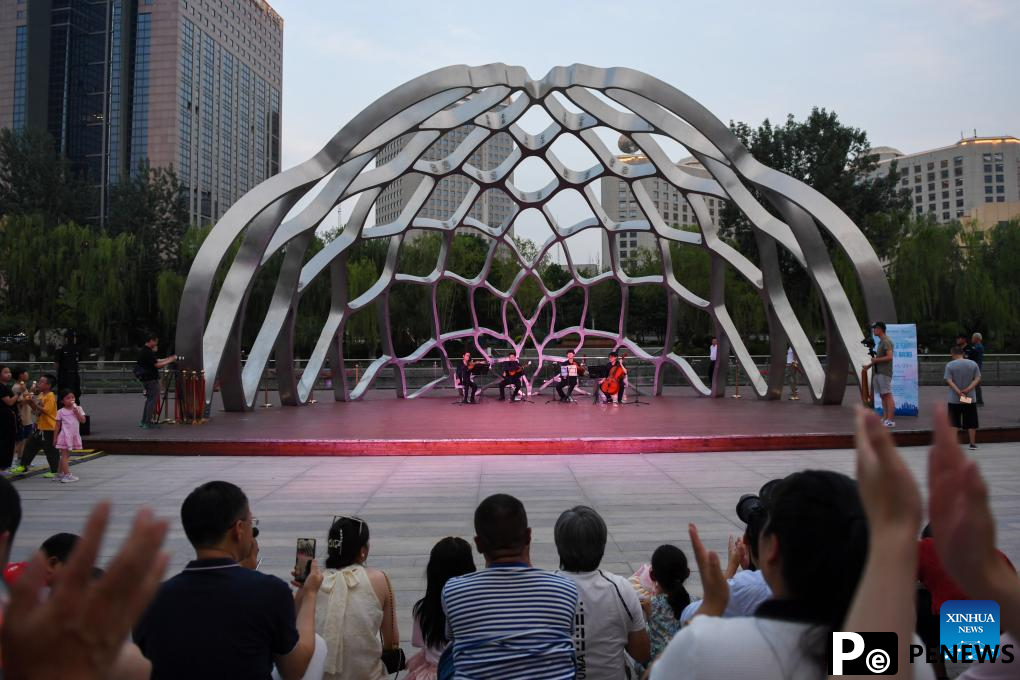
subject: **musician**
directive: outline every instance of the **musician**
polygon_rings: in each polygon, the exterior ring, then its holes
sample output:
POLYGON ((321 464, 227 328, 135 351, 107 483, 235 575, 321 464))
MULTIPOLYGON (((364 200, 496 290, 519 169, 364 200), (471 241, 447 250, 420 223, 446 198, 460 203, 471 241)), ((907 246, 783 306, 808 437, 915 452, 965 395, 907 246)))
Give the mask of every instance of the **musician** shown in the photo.
POLYGON ((499 401, 505 401, 505 387, 513 386, 513 391, 510 401, 513 402, 517 400, 521 387, 521 383, 523 375, 523 369, 517 359, 516 354, 512 353, 506 359, 501 361, 504 365, 502 373, 502 379, 499 385, 500 393, 499 401))
POLYGON ((462 403, 475 403, 475 394, 478 389, 477 384, 473 381, 472 370, 474 366, 469 352, 465 352, 462 357, 462 361, 456 366, 456 376, 463 389, 463 398, 462 403))
POLYGON ((578 377, 581 372, 580 366, 575 360, 575 353, 572 351, 567 351, 566 360, 561 367, 561 376, 554 386, 561 402, 566 402, 570 401, 573 390, 577 387, 578 377))
POLYGON ((609 404, 613 401, 610 385, 618 385, 615 395, 618 403, 622 403, 626 379, 627 371, 616 352, 611 352, 608 356, 609 363, 606 366, 608 377, 602 380, 599 385, 599 389, 609 404))

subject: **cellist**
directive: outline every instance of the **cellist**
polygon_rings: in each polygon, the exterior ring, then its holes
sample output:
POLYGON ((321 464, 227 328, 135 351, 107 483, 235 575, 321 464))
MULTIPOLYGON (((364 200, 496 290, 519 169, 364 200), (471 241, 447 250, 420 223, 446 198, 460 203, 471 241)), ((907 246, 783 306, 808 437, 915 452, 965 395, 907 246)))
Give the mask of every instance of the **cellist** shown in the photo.
POLYGON ((611 352, 608 356, 609 362, 606 367, 607 371, 607 377, 600 382, 599 389, 606 399, 607 403, 612 403, 614 395, 618 403, 622 403, 627 371, 623 364, 622 360, 616 352, 611 352))

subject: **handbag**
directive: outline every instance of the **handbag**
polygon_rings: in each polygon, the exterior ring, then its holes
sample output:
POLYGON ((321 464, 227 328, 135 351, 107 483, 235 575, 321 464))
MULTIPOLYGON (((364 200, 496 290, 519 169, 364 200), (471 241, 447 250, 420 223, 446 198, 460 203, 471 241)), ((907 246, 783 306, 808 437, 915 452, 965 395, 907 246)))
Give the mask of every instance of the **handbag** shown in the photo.
POLYGON ((454 680, 455 674, 455 668, 453 654, 453 644, 451 643, 446 647, 441 656, 437 665, 437 680, 454 680))
MULTIPOLYGON (((383 649, 380 657, 385 667, 388 674, 395 674, 406 668, 406 658, 403 650, 399 645, 398 639, 395 647, 388 649, 383 649)), ((391 622, 391 629, 392 637, 396 639, 396 624, 394 602, 393 594, 388 575, 384 572, 384 576, 386 580, 388 606, 391 622)))

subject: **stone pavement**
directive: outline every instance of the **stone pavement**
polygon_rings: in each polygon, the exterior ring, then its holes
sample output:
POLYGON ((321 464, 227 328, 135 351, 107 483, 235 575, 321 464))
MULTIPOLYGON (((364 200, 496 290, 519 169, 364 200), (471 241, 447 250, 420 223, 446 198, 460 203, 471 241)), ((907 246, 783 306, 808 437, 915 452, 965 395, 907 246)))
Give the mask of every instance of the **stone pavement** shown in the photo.
MULTIPOLYGON (((292 567, 296 537, 317 537, 322 555, 328 525, 334 514, 357 514, 368 522, 372 536, 369 563, 390 573, 397 596, 400 631, 409 649, 411 605, 422 595, 427 554, 435 541, 449 534, 472 538, 472 514, 477 503, 487 495, 501 491, 518 496, 525 504, 534 535, 533 560, 538 567, 554 568, 558 565, 551 529, 560 512, 576 504, 592 505, 605 517, 610 535, 602 568, 628 576, 648 559, 656 546, 669 542, 684 548, 694 568, 686 523, 695 522, 708 546, 724 551, 728 535, 742 532, 733 508, 741 494, 755 492, 767 480, 806 468, 823 468, 852 473, 855 455, 850 450, 630 455, 319 458, 107 456, 73 468, 82 481, 64 486, 38 477, 15 482, 23 501, 24 519, 16 538, 13 560, 25 559, 46 537, 59 531, 79 531, 85 515, 95 502, 106 497, 114 501, 114 515, 102 559, 113 554, 128 528, 131 515, 141 503, 174 520, 166 548, 173 554, 169 573, 176 573, 192 555, 178 520, 181 501, 198 483, 221 478, 243 487, 261 524, 262 570, 284 577, 292 567)), ((991 489, 1000 546, 1015 563, 1020 563, 1020 471, 1014 460, 1020 452, 1018 444, 983 445, 976 455, 991 489)), ((919 481, 926 478, 926 448, 906 448, 903 453, 919 481)), ((701 592, 696 572, 688 583, 692 594, 701 592)))

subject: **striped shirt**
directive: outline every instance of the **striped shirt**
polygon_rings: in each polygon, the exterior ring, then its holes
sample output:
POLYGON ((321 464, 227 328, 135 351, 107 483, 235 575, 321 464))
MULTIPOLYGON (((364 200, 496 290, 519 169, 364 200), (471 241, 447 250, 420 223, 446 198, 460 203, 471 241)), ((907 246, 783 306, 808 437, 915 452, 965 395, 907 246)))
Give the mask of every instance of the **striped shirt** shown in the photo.
POLYGON ((447 635, 452 641, 456 680, 573 680, 575 673, 573 631, 578 601, 578 588, 568 578, 519 563, 495 564, 487 569, 449 580, 443 589, 442 600, 447 619, 447 635))

